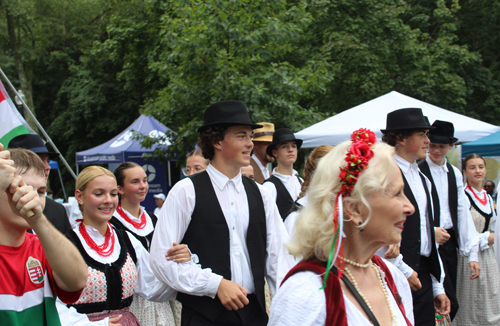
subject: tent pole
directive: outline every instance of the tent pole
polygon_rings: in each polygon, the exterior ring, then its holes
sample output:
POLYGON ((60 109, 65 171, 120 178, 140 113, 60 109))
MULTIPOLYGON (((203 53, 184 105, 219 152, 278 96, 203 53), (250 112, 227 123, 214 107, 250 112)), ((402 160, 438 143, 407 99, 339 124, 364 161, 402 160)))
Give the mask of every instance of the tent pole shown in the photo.
POLYGON ((7 83, 11 89, 18 97, 22 103, 23 107, 25 108, 32 118, 36 125, 44 136, 46 140, 50 143, 55 151, 60 154, 60 158, 63 162, 66 167, 76 181, 77 177, 74 172, 69 165, 51 139, 44 129, 38 121, 24 101, 18 93, 17 91, 5 74, 1 68, 0 69, 0 74, 7 83))
POLYGON ((65 188, 61 174, 60 169, 57 169, 62 188, 65 201, 66 202, 68 201, 67 196, 65 189, 65 188))
POLYGON ((168 182, 170 187, 172 187, 171 178, 171 162, 169 159, 168 164, 168 182))

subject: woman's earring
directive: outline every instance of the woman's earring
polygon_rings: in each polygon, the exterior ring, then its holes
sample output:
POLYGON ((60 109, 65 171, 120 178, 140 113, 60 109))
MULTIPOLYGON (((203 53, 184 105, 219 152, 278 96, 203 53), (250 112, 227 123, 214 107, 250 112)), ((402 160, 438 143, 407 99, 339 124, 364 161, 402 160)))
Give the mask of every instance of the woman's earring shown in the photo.
POLYGON ((363 232, 364 231, 364 227, 360 226, 363 224, 360 220, 359 224, 359 228, 360 232, 363 232))

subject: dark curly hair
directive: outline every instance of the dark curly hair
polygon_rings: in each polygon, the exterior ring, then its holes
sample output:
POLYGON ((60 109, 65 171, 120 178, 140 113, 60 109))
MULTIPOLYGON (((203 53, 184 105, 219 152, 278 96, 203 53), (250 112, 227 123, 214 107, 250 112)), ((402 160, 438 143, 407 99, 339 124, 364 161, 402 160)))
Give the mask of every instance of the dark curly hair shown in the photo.
POLYGON ((394 147, 396 146, 398 141, 402 141, 417 132, 423 132, 428 131, 425 129, 413 129, 409 130, 405 130, 393 131, 385 133, 382 137, 382 141, 394 147))
POLYGON ((226 134, 229 127, 225 126, 214 126, 212 127, 208 127, 199 132, 198 145, 202 152, 204 158, 211 161, 213 158, 215 153, 213 144, 223 140, 226 134))

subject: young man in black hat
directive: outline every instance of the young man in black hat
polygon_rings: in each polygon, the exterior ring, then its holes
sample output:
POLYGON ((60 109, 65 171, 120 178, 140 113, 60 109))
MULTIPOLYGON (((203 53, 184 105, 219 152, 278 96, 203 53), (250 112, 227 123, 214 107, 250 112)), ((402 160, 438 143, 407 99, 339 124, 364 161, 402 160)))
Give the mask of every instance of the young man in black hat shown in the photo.
POLYGON ((205 158, 212 160, 206 170, 178 182, 170 191, 165 204, 168 208, 161 211, 151 247, 151 266, 157 277, 179 292, 177 299, 183 304, 181 325, 266 325, 268 318, 265 308, 264 281, 265 276, 273 292, 290 266, 283 254, 283 244, 288 238, 274 201, 262 186, 241 175, 240 169, 250 164, 250 155, 253 145, 251 140, 252 130, 262 126, 252 124, 244 104, 238 101, 226 101, 213 104, 204 113, 205 124, 199 130, 199 145, 205 158), (165 260, 165 254, 174 244, 183 242, 199 257, 199 264, 189 263, 178 264, 165 260))
MULTIPOLYGON (((49 152, 42 138, 37 134, 25 134, 14 137, 8 144, 8 148, 22 148, 30 150, 38 155, 42 160, 44 164, 45 176, 47 180, 51 169, 48 161, 57 159, 59 157, 59 153, 49 152)), ((52 198, 47 198, 43 213, 50 222, 60 231, 64 234, 71 229, 71 225, 70 225, 66 210, 63 205, 56 202, 52 198)))
POLYGON ((297 159, 298 150, 302 144, 302 140, 296 139, 292 131, 286 127, 275 131, 273 137, 273 141, 267 148, 267 154, 276 158, 277 162, 277 166, 273 171, 272 176, 265 181, 263 185, 269 191, 276 202, 278 209, 283 220, 287 217, 295 201, 300 193, 303 180, 299 176, 297 171, 292 168, 297 159))
POLYGON ((471 269, 471 279, 479 278, 478 248, 475 239, 475 228, 466 201, 461 173, 459 169, 446 162, 446 156, 449 150, 453 148, 458 139, 454 137, 454 127, 452 123, 446 121, 436 120, 432 125, 435 129, 429 131, 428 137, 430 141, 428 154, 425 160, 419 162, 419 169, 430 181, 432 185, 432 195, 434 214, 435 237, 437 242, 445 273, 444 287, 451 304, 451 311, 450 316, 453 321, 459 307, 456 295, 457 277, 457 251, 464 256, 468 256, 471 269))
POLYGON ((406 108, 390 112, 387 116, 387 128, 382 131, 383 135, 382 140, 390 145, 394 146, 396 154, 395 159, 397 164, 401 170, 405 186, 403 191, 415 208, 415 213, 407 217, 402 235, 402 239, 400 248, 404 262, 418 274, 418 281, 410 276, 409 281, 413 291, 415 324, 420 326, 435 325, 435 311, 441 314, 448 314, 450 310, 450 302, 445 293, 443 286, 444 276, 435 239, 430 181, 419 171, 416 161, 425 158, 429 143, 427 135, 428 130, 435 128, 430 126, 423 114, 421 109, 415 108, 406 108))

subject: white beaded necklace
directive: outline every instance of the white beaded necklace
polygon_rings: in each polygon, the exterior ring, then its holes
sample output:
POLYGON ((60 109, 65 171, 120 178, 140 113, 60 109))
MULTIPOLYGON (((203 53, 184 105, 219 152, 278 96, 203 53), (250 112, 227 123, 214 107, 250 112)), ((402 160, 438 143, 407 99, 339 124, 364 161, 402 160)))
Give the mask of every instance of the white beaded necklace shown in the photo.
POLYGON ((371 259, 370 259, 368 263, 364 264, 361 264, 350 260, 344 257, 343 260, 347 263, 361 268, 365 268, 369 267, 374 264, 373 263, 371 259))
MULTIPOLYGON (((364 268, 371 266, 375 271, 382 286, 383 292, 390 312, 391 318, 393 322, 393 325, 397 326, 396 318, 391 306, 389 298, 381 275, 377 267, 373 265, 371 260, 366 264, 360 264, 349 260, 344 257, 344 261, 352 265, 364 268)), ((359 294, 365 302, 369 309, 373 312, 373 310, 370 304, 367 299, 364 295, 360 290, 356 281, 346 265, 345 270, 347 275, 350 279, 354 287, 359 294)))

